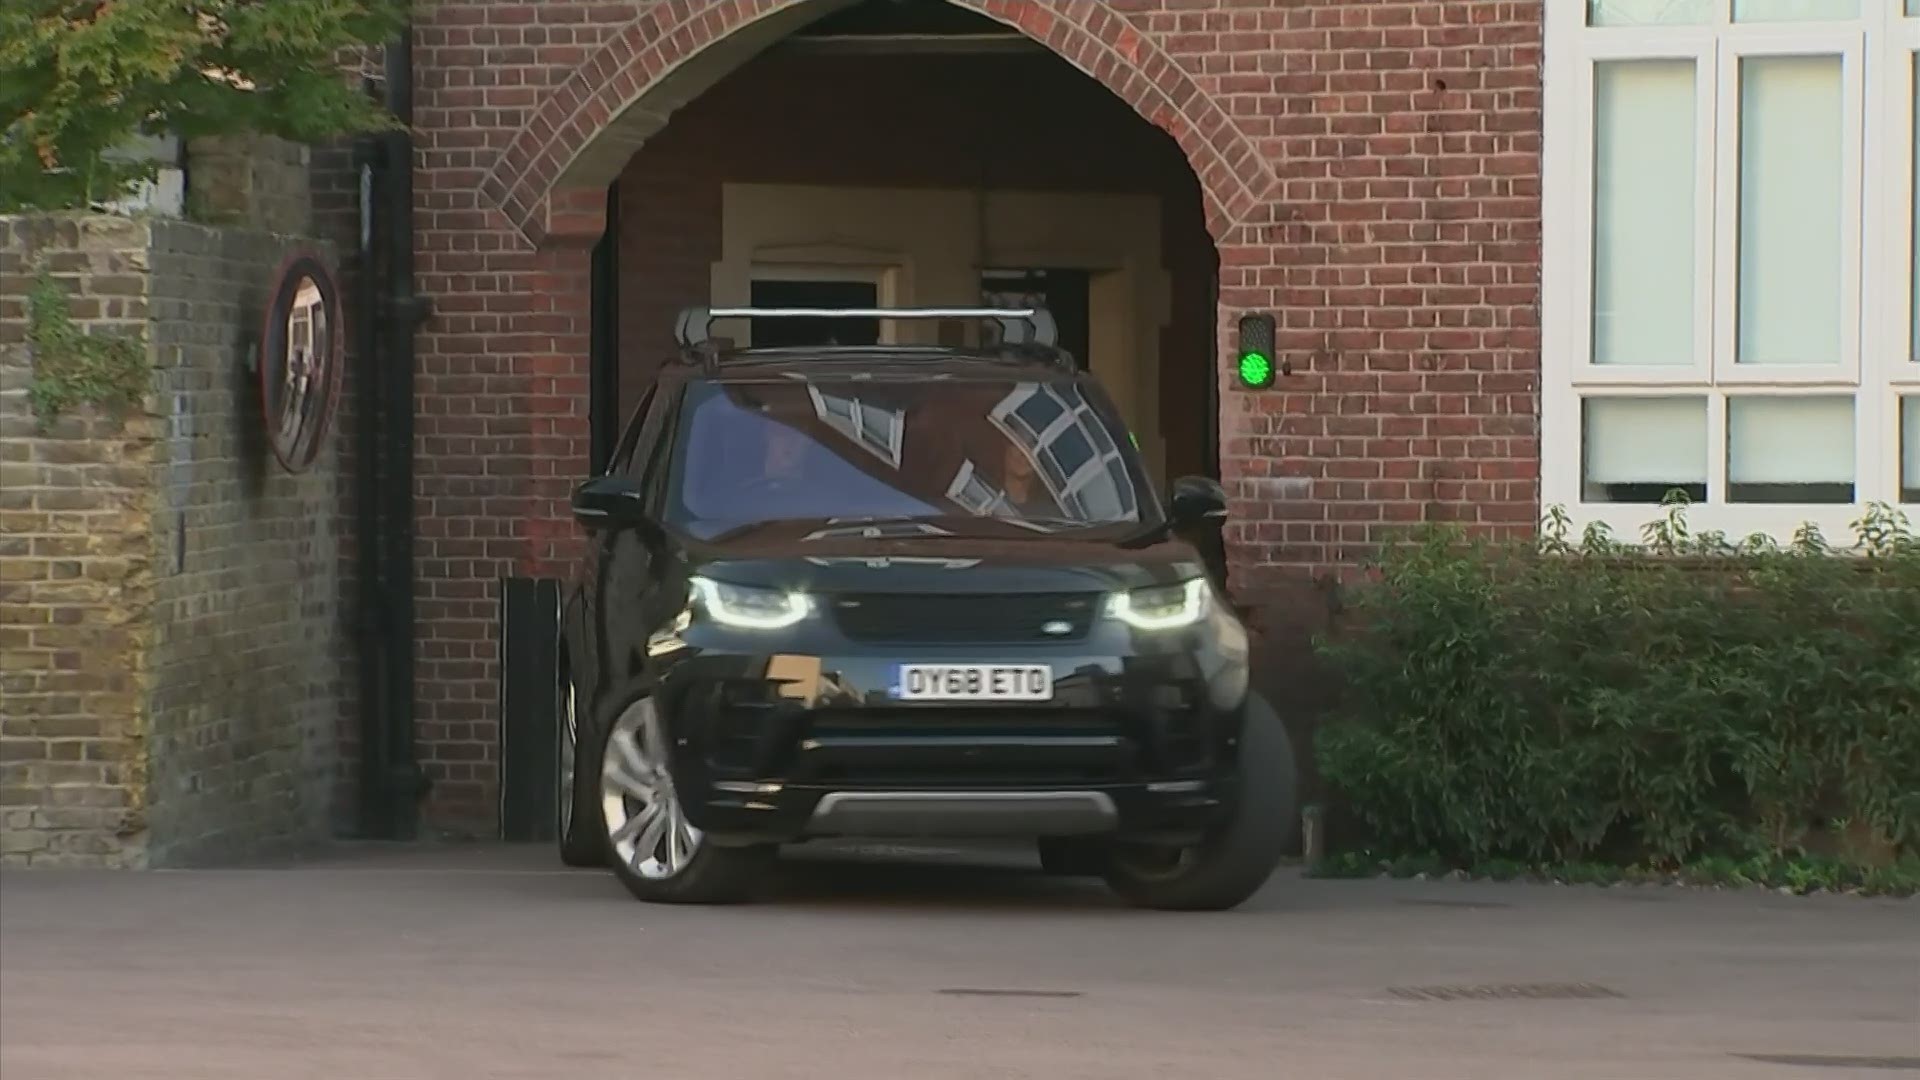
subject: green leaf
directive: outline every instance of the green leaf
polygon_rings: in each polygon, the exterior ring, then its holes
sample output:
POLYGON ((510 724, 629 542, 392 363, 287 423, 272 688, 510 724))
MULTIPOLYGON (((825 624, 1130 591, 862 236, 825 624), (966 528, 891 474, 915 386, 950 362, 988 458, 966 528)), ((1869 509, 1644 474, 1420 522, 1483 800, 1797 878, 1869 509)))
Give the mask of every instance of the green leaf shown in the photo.
POLYGON ((395 122, 348 78, 338 59, 351 50, 383 43, 404 26, 407 0, 111 0, 9 0, 0 6, 0 140, 0 210, 80 208, 123 195, 155 168, 151 163, 116 160, 114 154, 140 134, 172 133, 184 138, 257 132, 310 143, 339 134, 388 128, 395 122))

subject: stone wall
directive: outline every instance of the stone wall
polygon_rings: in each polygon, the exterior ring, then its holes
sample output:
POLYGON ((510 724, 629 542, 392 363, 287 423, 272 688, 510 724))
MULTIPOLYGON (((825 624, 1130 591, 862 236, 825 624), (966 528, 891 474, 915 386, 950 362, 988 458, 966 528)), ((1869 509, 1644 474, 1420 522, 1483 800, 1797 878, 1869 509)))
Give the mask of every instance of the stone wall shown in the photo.
POLYGON ((43 264, 68 289, 71 315, 90 332, 144 336, 149 321, 148 224, 120 218, 91 216, 29 219, 0 217, 0 862, 138 866, 147 862, 146 730, 154 566, 151 548, 157 422, 137 414, 123 426, 89 411, 60 419, 42 432, 28 402, 33 367, 26 343, 27 297, 36 267, 43 264))
POLYGON ((172 221, 51 214, 0 219, 0 556, 0 860, 13 864, 167 865, 228 859, 314 840, 328 832, 339 657, 347 648, 339 614, 334 454, 297 477, 281 471, 267 451, 248 361, 273 270, 297 238, 172 221), (87 330, 140 335, 152 365, 152 394, 124 426, 88 407, 45 426, 31 413, 25 295, 40 264, 52 271, 87 330))
POLYGON ((340 626, 333 448, 307 472, 289 475, 274 461, 258 418, 257 371, 248 365, 248 346, 258 337, 270 276, 293 242, 275 234, 164 221, 154 223, 149 298, 164 440, 156 473, 151 729, 150 814, 156 861, 175 862, 237 854, 245 849, 323 830, 332 780, 340 626))
POLYGON ((196 220, 222 225, 268 230, 284 234, 305 235, 311 233, 312 201, 309 179, 311 150, 304 145, 263 135, 235 135, 194 139, 187 146, 189 184, 188 210, 196 220))

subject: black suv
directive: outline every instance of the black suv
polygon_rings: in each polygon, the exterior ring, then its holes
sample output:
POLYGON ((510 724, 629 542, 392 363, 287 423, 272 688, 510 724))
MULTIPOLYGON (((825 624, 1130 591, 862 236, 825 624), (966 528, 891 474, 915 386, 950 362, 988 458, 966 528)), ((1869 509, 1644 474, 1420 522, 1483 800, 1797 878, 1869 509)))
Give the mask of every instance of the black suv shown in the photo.
POLYGON ((1223 909, 1242 903, 1271 876, 1293 822, 1295 771, 1288 736, 1276 712, 1249 688, 1248 636, 1195 543, 1226 516, 1224 492, 1210 479, 1180 479, 1164 509, 1108 396, 1052 344, 1045 311, 694 310, 681 315, 683 363, 667 367, 631 418, 607 471, 576 488, 572 509, 592 540, 562 607, 558 832, 564 862, 612 868, 634 895, 653 902, 720 902, 747 898, 780 844, 818 837, 1031 837, 1050 870, 1100 875, 1132 903, 1172 909, 1223 909), (1001 326, 991 345, 965 349, 895 346, 733 349, 706 337, 711 318, 973 318, 1001 326))

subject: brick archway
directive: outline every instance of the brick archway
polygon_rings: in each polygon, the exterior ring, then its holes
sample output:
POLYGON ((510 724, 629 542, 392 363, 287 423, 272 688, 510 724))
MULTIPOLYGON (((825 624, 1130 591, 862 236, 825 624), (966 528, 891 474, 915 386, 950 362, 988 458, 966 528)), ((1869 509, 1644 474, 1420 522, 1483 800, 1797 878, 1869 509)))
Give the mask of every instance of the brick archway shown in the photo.
MULTIPOLYGON (((1312 696, 1308 635, 1335 611, 1338 594, 1305 583, 1342 574, 1404 523, 1446 519, 1524 532, 1537 518, 1542 5, 1469 0, 1446 4, 1216 3, 1100 0, 947 0, 1018 28, 1176 140, 1198 182, 1219 263, 1214 324, 1220 472, 1233 504, 1227 532, 1231 587, 1239 601, 1260 608, 1263 676, 1295 697, 1312 696), (1250 309, 1274 312, 1291 377, 1268 392, 1238 392, 1225 374, 1235 318, 1250 309)), ((690 101, 770 44, 846 0, 452 0, 422 7, 418 22, 417 278, 436 315, 421 331, 417 428, 418 736, 435 786, 433 817, 443 822, 491 822, 498 809, 502 581, 565 576, 586 543, 567 502, 591 464, 592 242, 605 234, 606 185, 679 103, 690 101)), ((342 156, 325 189, 340 211, 332 235, 351 244, 353 171, 342 156)))
MULTIPOLYGON (((481 182, 480 190, 536 247, 571 236, 583 239, 599 235, 601 193, 645 139, 664 126, 673 109, 693 99, 753 54, 845 0, 659 0, 621 30, 553 91, 513 136, 481 182)), ((1270 166, 1214 99, 1157 45, 1104 4, 1081 0, 947 0, 1016 28, 1106 87, 1141 116, 1174 137, 1201 184, 1209 232, 1220 241, 1267 196, 1276 180, 1270 166)))

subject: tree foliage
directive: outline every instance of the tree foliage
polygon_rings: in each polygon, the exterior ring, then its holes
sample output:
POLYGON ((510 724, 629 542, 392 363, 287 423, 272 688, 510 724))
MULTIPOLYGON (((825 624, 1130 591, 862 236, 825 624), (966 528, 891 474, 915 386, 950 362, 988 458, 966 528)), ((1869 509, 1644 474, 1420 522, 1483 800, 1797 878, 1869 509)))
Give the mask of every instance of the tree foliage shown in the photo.
POLYGON ((259 132, 308 143, 345 132, 380 129, 393 120, 344 78, 336 58, 347 48, 386 41, 403 26, 407 0, 5 0, 0 3, 0 210, 78 208, 116 198, 153 173, 156 165, 115 153, 137 135, 173 134, 182 138, 259 132))

